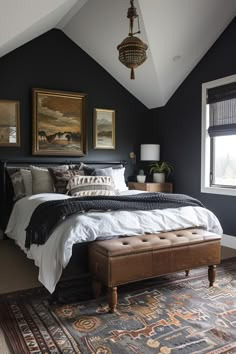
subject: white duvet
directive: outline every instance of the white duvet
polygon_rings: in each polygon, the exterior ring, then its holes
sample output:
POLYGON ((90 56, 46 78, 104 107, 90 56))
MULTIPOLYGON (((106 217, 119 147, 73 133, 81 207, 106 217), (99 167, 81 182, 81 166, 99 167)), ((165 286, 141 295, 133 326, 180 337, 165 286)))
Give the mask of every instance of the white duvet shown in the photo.
MULTIPOLYGON (((5 232, 11 238, 23 249, 29 258, 33 259, 35 263, 39 268, 39 280, 52 294, 63 270, 67 265, 71 257, 73 244, 81 242, 93 241, 97 239, 103 239, 121 235, 125 235, 129 236, 134 235, 148 233, 174 230, 193 227, 201 227, 218 234, 222 234, 222 230, 219 222, 215 215, 210 211, 201 207, 184 207, 160 210, 142 211, 128 211, 94 212, 71 216, 59 224, 55 229, 46 243, 42 246, 32 245, 28 251, 25 248, 25 230, 28 225, 31 216, 35 208, 43 202, 54 199, 66 199, 71 197, 61 194, 40 194, 23 198, 15 203, 7 228, 5 232)), ((133 194, 139 191, 128 191, 124 194, 133 194)))

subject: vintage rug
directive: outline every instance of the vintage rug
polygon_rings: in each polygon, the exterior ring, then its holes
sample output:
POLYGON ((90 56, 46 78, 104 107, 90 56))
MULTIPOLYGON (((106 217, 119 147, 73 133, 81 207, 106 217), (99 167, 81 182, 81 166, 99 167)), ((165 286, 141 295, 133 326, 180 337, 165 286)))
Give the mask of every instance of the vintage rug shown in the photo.
POLYGON ((74 353, 119 354, 144 354, 153 353, 158 354, 179 353, 183 354, 198 353, 218 354, 223 353, 236 353, 236 257, 224 262, 218 267, 216 285, 212 288, 208 288, 207 267, 192 271, 187 279, 183 273, 177 273, 150 281, 124 287, 120 287, 118 299, 119 303, 117 311, 113 314, 107 313, 106 297, 102 297, 98 300, 82 301, 76 303, 58 304, 50 305, 45 290, 39 289, 11 294, 0 297, 0 328, 5 334, 10 351, 17 354, 26 353, 63 353, 70 354, 74 353))

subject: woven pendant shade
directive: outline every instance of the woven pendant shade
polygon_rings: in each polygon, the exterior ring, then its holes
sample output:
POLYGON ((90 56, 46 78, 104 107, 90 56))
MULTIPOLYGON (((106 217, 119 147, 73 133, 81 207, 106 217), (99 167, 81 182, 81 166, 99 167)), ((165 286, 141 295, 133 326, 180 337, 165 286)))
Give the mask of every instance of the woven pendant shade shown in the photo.
POLYGON ((123 65, 124 64, 127 67, 131 69, 131 79, 135 79, 134 70, 136 68, 142 64, 144 63, 147 58, 146 53, 146 51, 148 47, 142 40, 137 37, 133 36, 129 36, 131 37, 126 37, 117 48, 119 52, 119 59, 123 65))
POLYGON ((134 20, 138 17, 136 9, 133 4, 134 0, 130 0, 131 6, 128 10, 127 16, 130 21, 130 31, 129 36, 124 39, 117 47, 119 54, 119 58, 120 62, 130 69, 131 69, 131 74, 130 78, 135 79, 134 69, 138 67, 145 62, 147 58, 146 51, 148 47, 142 40, 135 36, 136 33, 140 33, 139 24, 138 20, 138 31, 134 33, 133 30, 134 20))

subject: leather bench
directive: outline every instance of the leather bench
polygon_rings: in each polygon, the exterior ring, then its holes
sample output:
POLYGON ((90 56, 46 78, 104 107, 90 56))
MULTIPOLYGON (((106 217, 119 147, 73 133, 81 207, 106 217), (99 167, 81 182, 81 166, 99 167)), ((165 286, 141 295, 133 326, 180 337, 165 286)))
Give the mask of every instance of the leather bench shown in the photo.
POLYGON ((93 276, 93 289, 96 296, 100 295, 99 294, 102 283, 109 288, 108 297, 110 312, 114 312, 117 304, 117 286, 123 284, 142 280, 178 271, 186 271, 187 276, 190 269, 202 266, 209 266, 208 273, 209 285, 212 286, 215 280, 216 264, 220 264, 220 244, 221 236, 215 234, 201 229, 186 229, 170 232, 125 237, 108 240, 92 242, 89 246, 89 263, 90 271, 93 276))

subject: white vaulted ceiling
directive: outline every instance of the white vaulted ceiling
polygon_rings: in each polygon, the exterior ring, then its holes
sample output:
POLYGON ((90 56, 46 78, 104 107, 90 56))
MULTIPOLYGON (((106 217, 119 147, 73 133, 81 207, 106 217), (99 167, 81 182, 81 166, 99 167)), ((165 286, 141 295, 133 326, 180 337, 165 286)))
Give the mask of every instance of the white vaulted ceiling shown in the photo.
POLYGON ((141 34, 139 37, 148 44, 148 60, 135 71, 136 80, 130 80, 130 71, 118 61, 117 45, 128 35, 128 27, 127 10, 130 5, 130 0, 4 0, 0 0, 0 56, 5 54, 43 33, 55 27, 59 28, 95 60, 140 101, 149 108, 153 108, 163 106, 227 26, 236 14, 236 0, 135 0, 134 4, 137 8, 140 19, 141 34))

